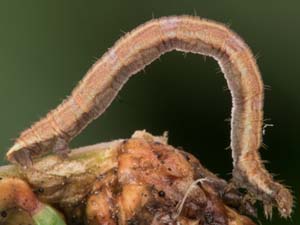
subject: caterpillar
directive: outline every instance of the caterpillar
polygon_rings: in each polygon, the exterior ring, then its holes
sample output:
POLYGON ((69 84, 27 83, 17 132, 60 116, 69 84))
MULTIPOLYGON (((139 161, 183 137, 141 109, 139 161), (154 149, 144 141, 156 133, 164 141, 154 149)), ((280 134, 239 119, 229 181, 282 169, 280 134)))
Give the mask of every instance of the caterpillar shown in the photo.
POLYGON ((240 37, 224 25, 213 21, 189 16, 171 16, 152 20, 136 28, 119 39, 89 70, 68 98, 61 103, 57 108, 51 111, 42 119, 23 132, 7 153, 8 160, 26 167, 30 166, 33 159, 51 151, 66 156, 69 150, 68 143, 77 135, 92 121, 101 115, 111 103, 127 80, 163 54, 174 50, 199 54, 212 57, 216 59, 225 77, 232 96, 231 144, 233 163, 233 183, 248 190, 264 202, 266 214, 270 214, 273 205, 277 206, 282 216, 288 217, 292 210, 293 198, 288 189, 273 180, 272 176, 266 170, 260 158, 259 151, 262 141, 263 111, 264 88, 262 79, 255 59, 249 47, 240 37))

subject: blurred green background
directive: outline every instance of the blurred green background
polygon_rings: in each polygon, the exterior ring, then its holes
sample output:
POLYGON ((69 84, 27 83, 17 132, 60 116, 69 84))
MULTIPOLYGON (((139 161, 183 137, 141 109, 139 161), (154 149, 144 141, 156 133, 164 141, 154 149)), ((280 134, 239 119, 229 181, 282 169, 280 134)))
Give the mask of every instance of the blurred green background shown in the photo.
MULTIPOLYGON (((244 38, 258 58, 258 62, 265 84, 270 85, 272 90, 266 90, 265 107, 265 117, 274 127, 267 128, 263 141, 269 148, 261 151, 263 159, 270 161, 266 165, 269 170, 278 175, 277 179, 292 187, 298 203, 300 185, 299 174, 300 164, 299 137, 298 132, 300 125, 298 116, 300 109, 300 69, 299 65, 300 39, 300 1, 269 1, 171 0, 130 1, 122 0, 65 1, 59 0, 43 1, 25 0, 27 1, 0 0, 0 148, 1 164, 6 164, 4 157, 5 153, 19 133, 60 103, 70 92, 94 61, 99 57, 125 32, 154 17, 183 14, 196 15, 229 24, 231 28, 244 38)), ((120 93, 117 99, 101 118, 92 123, 81 135, 72 142, 72 147, 81 146, 130 136, 135 130, 146 129, 154 134, 160 134, 164 131, 169 131, 170 143, 175 146, 180 146, 198 156, 203 164, 213 171, 228 179, 232 168, 231 152, 225 149, 229 144, 229 122, 224 120, 230 117, 231 100, 229 92, 225 90, 226 84, 216 62, 210 58, 204 60, 202 56, 189 54, 185 58, 182 53, 172 52, 162 57, 130 80, 120 93)), ((300 224, 299 208, 296 207, 292 220, 282 220, 276 213, 271 223, 265 220, 260 212, 261 223, 278 225, 300 224)))

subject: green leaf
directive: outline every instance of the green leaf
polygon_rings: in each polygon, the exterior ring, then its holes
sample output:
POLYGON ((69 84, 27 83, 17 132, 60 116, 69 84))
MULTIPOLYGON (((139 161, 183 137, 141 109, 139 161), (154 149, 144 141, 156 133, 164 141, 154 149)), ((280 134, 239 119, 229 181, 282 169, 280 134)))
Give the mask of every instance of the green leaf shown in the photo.
POLYGON ((46 205, 45 207, 32 217, 36 225, 66 225, 65 221, 64 220, 60 214, 54 209, 51 207, 46 205))

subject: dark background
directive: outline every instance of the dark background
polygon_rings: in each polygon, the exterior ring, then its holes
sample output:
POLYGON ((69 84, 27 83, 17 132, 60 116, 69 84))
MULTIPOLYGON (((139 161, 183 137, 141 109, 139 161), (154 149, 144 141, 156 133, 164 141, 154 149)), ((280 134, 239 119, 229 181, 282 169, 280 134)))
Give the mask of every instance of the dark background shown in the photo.
MULTIPOLYGON (((299 87, 300 81, 299 55, 300 49, 300 1, 246 1, 160 0, 144 1, 140 0, 80 1, 70 1, 54 0, 48 1, 28 0, 24 1, 0 0, 0 140, 1 164, 7 163, 4 159, 5 153, 19 133, 60 103, 68 94, 95 60, 99 57, 125 32, 154 17, 185 14, 196 15, 229 24, 231 28, 244 38, 258 58, 258 62, 265 84, 270 85, 272 90, 266 91, 265 106, 265 117, 275 127, 267 128, 264 143, 269 146, 267 150, 261 149, 262 158, 270 162, 265 165, 273 173, 278 174, 277 179, 292 187, 298 203, 300 184, 298 173, 300 166, 299 136, 298 132, 300 125, 299 119, 300 103, 299 87)), ((230 117, 231 99, 228 91, 224 90, 225 82, 216 62, 208 57, 205 62, 202 56, 189 54, 185 57, 180 52, 172 52, 162 57, 130 80, 120 93, 118 98, 101 118, 92 123, 81 135, 72 142, 72 147, 81 146, 130 136, 135 130, 145 129, 154 134, 161 134, 165 130, 169 131, 170 143, 175 146, 180 146, 198 156, 204 165, 228 180, 232 168, 231 151, 225 149, 229 144, 229 123, 224 120, 230 117)), ((281 220, 276 212, 271 222, 266 222, 260 214, 261 223, 280 225, 299 224, 299 208, 296 207, 292 220, 281 220)))

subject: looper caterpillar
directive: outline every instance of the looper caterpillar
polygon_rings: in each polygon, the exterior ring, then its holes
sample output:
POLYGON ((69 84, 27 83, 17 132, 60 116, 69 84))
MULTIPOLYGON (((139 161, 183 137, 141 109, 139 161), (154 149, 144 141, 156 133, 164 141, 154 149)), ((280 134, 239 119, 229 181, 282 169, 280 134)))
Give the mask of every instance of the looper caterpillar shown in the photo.
POLYGON ((69 97, 55 109, 49 112, 45 117, 21 134, 7 154, 7 159, 25 166, 30 166, 32 159, 50 151, 63 155, 68 153, 68 143, 77 135, 92 121, 103 113, 129 78, 163 54, 173 50, 196 53, 210 56, 217 60, 224 74, 232 96, 231 144, 233 161, 233 182, 239 186, 245 187, 259 199, 264 202, 266 214, 271 214, 272 204, 277 206, 282 216, 288 217, 292 209, 292 195, 284 186, 274 181, 271 175, 267 172, 262 163, 258 151, 262 141, 263 111, 263 83, 253 55, 248 47, 240 37, 223 25, 215 22, 194 17, 186 16, 174 16, 152 20, 138 27, 124 36, 95 63, 69 97))

